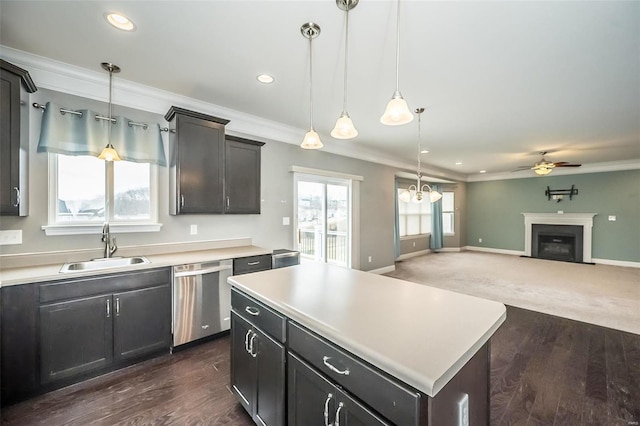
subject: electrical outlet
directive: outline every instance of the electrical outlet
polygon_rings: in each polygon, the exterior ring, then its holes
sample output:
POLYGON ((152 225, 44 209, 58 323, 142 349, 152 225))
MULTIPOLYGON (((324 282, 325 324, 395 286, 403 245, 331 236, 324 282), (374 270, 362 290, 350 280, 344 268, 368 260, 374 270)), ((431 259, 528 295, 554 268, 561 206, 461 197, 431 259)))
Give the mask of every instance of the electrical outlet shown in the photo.
POLYGON ((414 241, 413 243, 413 247, 416 247, 416 243, 414 241))
POLYGON ((192 224, 191 226, 190 224, 190 234, 193 235, 197 235, 198 233, 198 226, 196 224, 192 224))
POLYGON ((283 217, 282 220, 282 225, 286 226, 290 225, 290 218, 288 217, 283 217))
POLYGON ((616 221, 617 219, 618 218, 614 215, 609 215, 608 217, 608 221, 616 221))
POLYGON ((469 398, 468 394, 463 394, 463 396, 458 402, 458 426, 469 426, 469 398))
POLYGON ((368 262, 371 263, 372 261, 372 256, 368 256, 368 262))
POLYGON ((484 242, 483 241, 482 238, 479 238, 478 241, 480 243, 484 242))
POLYGON ((22 244, 22 230, 5 230, 0 232, 0 245, 13 245, 22 244))

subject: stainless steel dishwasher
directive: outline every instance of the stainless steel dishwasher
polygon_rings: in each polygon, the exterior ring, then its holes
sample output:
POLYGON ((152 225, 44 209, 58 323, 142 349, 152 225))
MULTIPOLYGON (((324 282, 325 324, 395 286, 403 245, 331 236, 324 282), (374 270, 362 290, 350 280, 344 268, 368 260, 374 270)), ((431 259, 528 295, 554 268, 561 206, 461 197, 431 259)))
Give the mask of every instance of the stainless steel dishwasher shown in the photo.
POLYGON ((173 266, 173 290, 172 294, 173 306, 173 319, 172 326, 174 347, 230 329, 230 286, 227 282, 227 278, 232 275, 232 259, 212 262, 173 266))

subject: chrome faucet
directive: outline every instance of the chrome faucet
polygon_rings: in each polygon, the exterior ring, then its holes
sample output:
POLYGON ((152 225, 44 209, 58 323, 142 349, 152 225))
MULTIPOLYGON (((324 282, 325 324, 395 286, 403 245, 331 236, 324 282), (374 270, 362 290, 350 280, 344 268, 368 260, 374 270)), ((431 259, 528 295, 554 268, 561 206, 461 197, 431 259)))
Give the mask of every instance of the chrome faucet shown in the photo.
POLYGON ((115 237, 111 238, 110 232, 109 223, 105 222, 103 226, 102 232, 102 236, 101 241, 105 243, 104 254, 104 258, 109 258, 117 251, 116 239, 115 237))

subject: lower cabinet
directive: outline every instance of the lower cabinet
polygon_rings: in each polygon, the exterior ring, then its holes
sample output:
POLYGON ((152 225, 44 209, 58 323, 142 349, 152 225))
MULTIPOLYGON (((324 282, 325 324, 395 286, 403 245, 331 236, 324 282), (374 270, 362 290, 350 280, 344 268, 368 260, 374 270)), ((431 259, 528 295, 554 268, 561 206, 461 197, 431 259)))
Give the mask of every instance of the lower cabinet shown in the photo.
POLYGON ((288 371, 288 425, 324 426, 328 425, 343 426, 364 426, 389 425, 317 372, 310 366, 290 352, 287 357, 288 371))

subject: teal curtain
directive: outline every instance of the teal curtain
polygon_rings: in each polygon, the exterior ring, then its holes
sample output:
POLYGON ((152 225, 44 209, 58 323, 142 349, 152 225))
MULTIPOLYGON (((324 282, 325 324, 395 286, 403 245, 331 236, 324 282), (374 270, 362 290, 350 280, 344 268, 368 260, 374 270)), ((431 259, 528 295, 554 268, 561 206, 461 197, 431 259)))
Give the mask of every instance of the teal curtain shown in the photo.
POLYGON ((395 216, 394 239, 394 248, 395 260, 399 257, 401 253, 400 241, 399 230, 399 221, 398 192, 399 184, 397 179, 395 179, 394 192, 394 206, 395 216))
MULTIPOLYGON (((431 218, 432 226, 430 240, 430 250, 438 250, 443 248, 443 235, 442 212, 442 199, 441 199, 432 204, 432 211, 431 218)), ((432 189, 441 193, 441 188, 437 185, 430 185, 432 189)))
MULTIPOLYGON (((60 113, 61 106, 49 101, 43 114, 41 130, 37 151, 77 156, 82 155, 89 155, 98 156, 108 141, 108 120, 96 119, 97 112, 89 110, 78 110, 83 116, 69 113, 60 113)), ((165 152, 159 124, 149 124, 145 126, 131 125, 132 120, 125 117, 116 116, 116 123, 112 124, 111 142, 122 160, 141 163, 149 163, 166 166, 165 152)))

